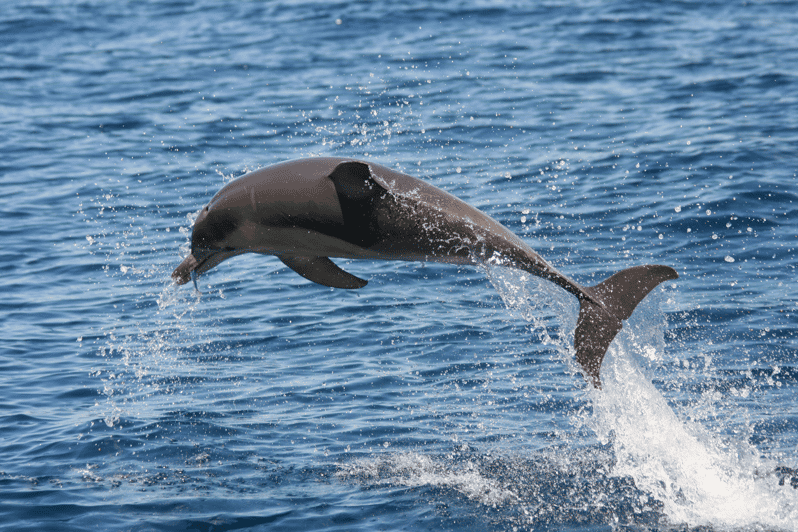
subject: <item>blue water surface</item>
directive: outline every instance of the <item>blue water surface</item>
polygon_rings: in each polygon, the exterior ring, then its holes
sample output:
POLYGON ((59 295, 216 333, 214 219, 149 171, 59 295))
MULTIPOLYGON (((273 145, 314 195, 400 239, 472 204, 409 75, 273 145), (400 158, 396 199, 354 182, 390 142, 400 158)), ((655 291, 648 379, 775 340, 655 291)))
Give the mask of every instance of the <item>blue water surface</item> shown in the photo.
POLYGON ((0 530, 479 530, 798 530, 798 275, 798 9, 787 1, 341 2, 10 0, 0 10, 0 287, 0 530), (201 277, 202 296, 171 283, 170 272, 186 256, 193 217, 221 186, 248 171, 290 159, 322 154, 372 160, 429 181, 495 217, 577 282, 592 284, 625 267, 649 263, 670 264, 681 276, 648 296, 614 343, 602 367, 604 390, 592 390, 578 371, 571 348, 577 300, 554 285, 493 264, 482 267, 339 260, 343 268, 370 281, 363 290, 340 291, 309 283, 271 257, 241 255, 201 277))

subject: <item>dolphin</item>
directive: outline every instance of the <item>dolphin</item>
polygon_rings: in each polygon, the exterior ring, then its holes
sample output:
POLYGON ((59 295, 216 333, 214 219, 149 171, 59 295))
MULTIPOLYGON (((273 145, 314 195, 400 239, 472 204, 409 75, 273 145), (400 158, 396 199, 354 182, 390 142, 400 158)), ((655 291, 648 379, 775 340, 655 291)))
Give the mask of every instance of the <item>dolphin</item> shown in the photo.
POLYGON ((594 286, 582 286, 556 270, 512 232, 485 214, 433 185, 375 163, 346 158, 323 157, 289 161, 249 173, 225 185, 200 212, 193 226, 190 254, 171 274, 178 286, 188 282, 231 257, 250 252, 277 256, 287 267, 313 282, 330 287, 349 289, 363 288, 368 282, 341 269, 329 258, 425 261, 460 264, 475 264, 498 255, 505 265, 525 271, 554 283, 578 298, 580 307, 574 341, 575 357, 588 381, 600 389, 600 367, 609 345, 641 300, 661 282, 678 278, 676 271, 665 265, 642 265, 623 270, 594 286))

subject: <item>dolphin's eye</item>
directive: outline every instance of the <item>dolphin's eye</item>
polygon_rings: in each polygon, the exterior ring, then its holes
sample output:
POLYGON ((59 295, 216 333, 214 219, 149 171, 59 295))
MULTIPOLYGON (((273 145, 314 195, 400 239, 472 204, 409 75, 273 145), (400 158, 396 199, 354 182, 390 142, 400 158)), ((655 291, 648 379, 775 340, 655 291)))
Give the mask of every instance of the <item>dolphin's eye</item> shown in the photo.
POLYGON ((211 211, 208 215, 194 231, 193 238, 193 245, 198 246, 211 247, 216 243, 223 241, 229 235, 236 230, 239 224, 238 218, 231 213, 226 211, 211 211))

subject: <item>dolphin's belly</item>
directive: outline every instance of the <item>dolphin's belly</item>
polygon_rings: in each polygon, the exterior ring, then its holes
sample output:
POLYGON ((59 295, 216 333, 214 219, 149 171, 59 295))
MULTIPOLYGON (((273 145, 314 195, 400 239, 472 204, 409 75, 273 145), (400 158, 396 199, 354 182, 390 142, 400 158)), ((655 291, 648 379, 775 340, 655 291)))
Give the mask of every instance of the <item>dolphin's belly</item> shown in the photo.
POLYGON ((259 254, 272 255, 384 260, 423 261, 462 264, 470 264, 474 262, 468 248, 458 242, 433 246, 414 235, 404 239, 379 242, 370 248, 365 248, 334 236, 310 229, 298 227, 283 228, 254 226, 242 227, 239 235, 230 239, 235 248, 259 254))
POLYGON ((369 251, 359 246, 333 236, 311 229, 296 227, 288 227, 284 228, 256 226, 251 228, 241 228, 241 243, 232 242, 233 246, 247 249, 255 253, 274 255, 288 255, 314 257, 369 258, 369 251), (248 234, 248 229, 256 234, 248 234))

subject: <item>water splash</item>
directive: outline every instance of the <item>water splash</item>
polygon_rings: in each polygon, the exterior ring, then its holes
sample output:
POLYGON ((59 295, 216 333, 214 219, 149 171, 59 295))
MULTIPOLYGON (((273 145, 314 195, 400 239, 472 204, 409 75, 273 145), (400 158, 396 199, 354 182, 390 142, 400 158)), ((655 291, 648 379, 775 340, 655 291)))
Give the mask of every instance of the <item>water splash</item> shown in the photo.
POLYGON ((387 485, 399 485, 407 487, 431 487, 451 489, 474 501, 484 505, 495 506, 517 501, 517 495, 490 475, 484 473, 479 463, 473 460, 465 460, 459 463, 453 462, 451 458, 440 458, 414 452, 392 453, 377 457, 360 459, 340 468, 336 473, 341 480, 356 479, 366 484, 387 485))
MULTIPOLYGON (((665 523, 712 527, 727 530, 749 530, 763 527, 798 531, 798 498, 794 489, 778 475, 778 463, 765 456, 745 439, 721 437, 695 422, 685 420, 676 414, 638 361, 661 361, 667 357, 664 333, 667 327, 664 313, 659 309, 661 291, 654 293, 642 303, 612 345, 602 365, 603 391, 590 391, 593 408, 592 414, 581 411, 575 415, 574 424, 590 427, 603 443, 611 446, 614 456, 611 475, 618 478, 631 478, 635 486, 660 504, 665 523)), ((564 359, 573 355, 568 341, 575 327, 576 311, 555 294, 546 292, 549 284, 519 272, 502 268, 500 260, 492 260, 485 266, 488 276, 509 309, 522 317, 536 330, 546 326, 543 316, 554 313, 559 323, 559 339, 542 336, 564 359)), ((703 400, 700 407, 708 407, 703 400)))
POLYGON ((177 257, 187 255, 190 227, 198 213, 189 213, 179 228, 178 250, 164 262, 160 256, 164 247, 174 246, 176 240, 168 225, 162 230, 152 224, 168 224, 163 220, 152 221, 146 215, 135 210, 128 212, 123 201, 114 204, 116 196, 109 194, 96 200, 97 209, 87 214, 86 222, 95 229, 95 236, 87 236, 88 252, 104 258, 106 283, 110 288, 123 295, 115 299, 113 309, 102 329, 103 336, 97 350, 98 362, 92 369, 92 376, 100 380, 100 388, 105 400, 95 402, 95 413, 111 428, 126 419, 147 418, 160 407, 175 406, 189 395, 181 383, 197 377, 203 369, 195 363, 196 355, 209 340, 202 327, 196 325, 205 317, 199 311, 199 297, 189 291, 181 290, 170 280, 169 273, 177 257))
POLYGON ((604 392, 593 395, 594 415, 590 423, 600 438, 611 441, 617 462, 612 474, 632 477, 637 487, 648 493, 663 504, 663 511, 671 522, 718 527, 725 529, 746 529, 760 526, 798 531, 798 502, 794 488, 780 484, 776 471, 778 464, 764 456, 746 440, 734 438, 725 439, 694 422, 684 420, 677 416, 637 363, 633 346, 637 343, 632 333, 626 333, 614 344, 603 365, 604 392))
MULTIPOLYGON (((106 343, 99 349, 98 354, 104 362, 104 366, 95 370, 95 375, 101 379, 105 405, 96 404, 102 410, 102 417, 109 428, 119 423, 121 419, 142 416, 158 406, 158 396, 173 407, 184 398, 182 380, 195 377, 199 370, 187 355, 201 338, 197 338, 196 323, 199 298, 187 291, 180 291, 172 284, 164 287, 156 299, 157 309, 154 317, 149 314, 152 309, 149 305, 136 309, 144 313, 131 319, 128 323, 120 323, 106 331, 106 343)), ((151 298, 153 294, 146 294, 142 297, 151 298)))
POLYGON ((500 295, 507 308, 530 325, 531 329, 540 335, 544 345, 552 346, 560 357, 576 368, 575 364, 572 364, 573 352, 570 339, 576 326, 576 319, 579 307, 576 300, 551 283, 517 269, 507 267, 504 260, 499 254, 495 254, 482 265, 489 280, 500 295), (556 321, 552 321, 551 317, 556 317, 556 321))

